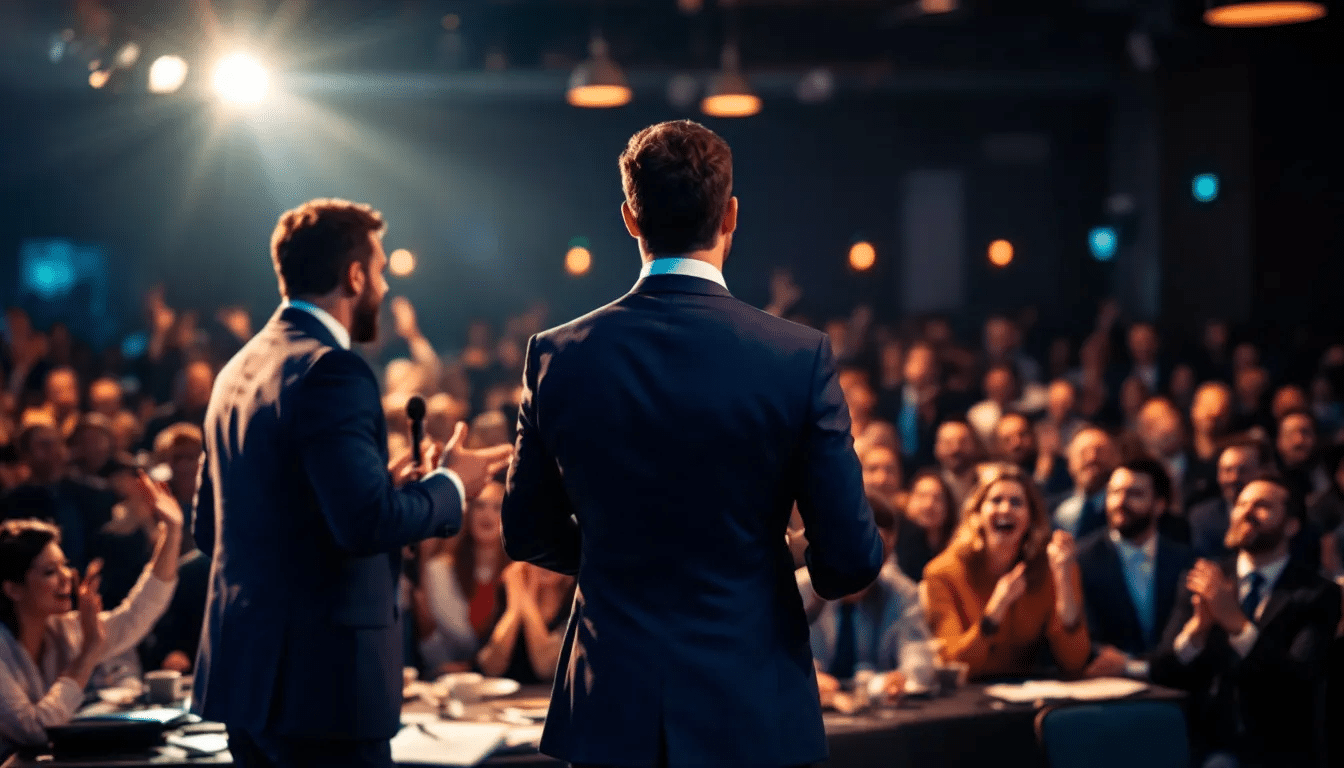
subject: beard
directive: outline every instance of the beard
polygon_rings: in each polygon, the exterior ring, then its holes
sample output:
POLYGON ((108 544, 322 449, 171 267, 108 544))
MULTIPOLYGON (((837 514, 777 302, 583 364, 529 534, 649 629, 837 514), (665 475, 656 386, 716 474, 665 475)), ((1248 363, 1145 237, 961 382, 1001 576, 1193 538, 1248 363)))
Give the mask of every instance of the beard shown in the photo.
POLYGON ((1243 530, 1241 526, 1230 527, 1224 543, 1229 549, 1244 551, 1252 555, 1258 555, 1270 552, 1280 546, 1287 536, 1284 526, 1280 525, 1276 528, 1263 528, 1253 524, 1247 524, 1243 530))
POLYGON ((375 295, 370 284, 361 294, 352 312, 351 329, 351 338, 354 343, 369 343, 377 339, 379 317, 381 309, 381 303, 375 295))
POLYGON ((1127 507, 1123 507, 1118 521, 1112 524, 1114 528, 1125 540, 1131 540, 1148 530, 1154 520, 1151 513, 1140 514, 1127 507))

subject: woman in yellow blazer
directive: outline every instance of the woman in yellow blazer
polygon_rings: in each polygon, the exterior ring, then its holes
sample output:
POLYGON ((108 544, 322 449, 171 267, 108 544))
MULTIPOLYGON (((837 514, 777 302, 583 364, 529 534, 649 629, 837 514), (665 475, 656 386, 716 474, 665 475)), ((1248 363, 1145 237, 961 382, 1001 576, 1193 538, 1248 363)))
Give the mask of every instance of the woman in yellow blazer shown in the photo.
POLYGON ((1067 678, 1082 674, 1091 652, 1084 614, 1080 572, 1074 558, 1075 542, 1065 531, 1051 532, 1051 521, 1030 476, 1008 463, 984 466, 979 483, 964 505, 963 519, 951 545, 926 566, 922 593, 933 634, 942 642, 942 660, 967 663, 971 679, 1033 675, 1043 646, 1047 644, 1059 669, 1067 678))

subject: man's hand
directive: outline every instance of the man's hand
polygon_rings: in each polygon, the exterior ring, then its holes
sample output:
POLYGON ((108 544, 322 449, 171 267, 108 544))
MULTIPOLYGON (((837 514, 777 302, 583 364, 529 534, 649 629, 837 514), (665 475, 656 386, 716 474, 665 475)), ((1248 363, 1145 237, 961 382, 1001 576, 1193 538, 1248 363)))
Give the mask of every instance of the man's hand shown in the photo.
POLYGON ((840 692, 841 686, 838 680, 834 677, 824 672, 816 671, 817 681, 820 697, 820 703, 823 708, 829 708, 834 706, 836 694, 840 692))
POLYGON ((416 313, 413 306, 409 300, 402 296, 397 296, 390 301, 390 308, 394 318, 395 333, 401 338, 407 340, 417 338, 421 335, 418 326, 416 313))
POLYGON ((445 446, 439 466, 456 473, 462 482, 468 500, 473 499, 481 492, 492 477, 509 465, 513 452, 512 446, 507 444, 481 449, 468 449, 464 447, 468 430, 466 423, 458 422, 455 427, 454 433, 445 446))
POLYGON ((1207 560, 1199 560, 1191 570, 1187 578, 1187 586, 1192 593, 1200 598, 1200 602, 1213 622, 1221 626, 1231 636, 1237 635, 1244 629, 1248 619, 1243 613, 1239 601, 1235 582, 1227 577, 1215 564, 1207 560))
POLYGON ((1125 677, 1129 657, 1113 646, 1108 645, 1101 647, 1096 658, 1088 665, 1083 676, 1090 678, 1113 677, 1125 677))
POLYGON ((399 488, 410 482, 418 481, 431 471, 438 461, 440 448, 427 437, 422 443, 422 462, 418 467, 414 462, 413 453, 409 450, 389 462, 388 469, 393 481, 394 487, 399 488))

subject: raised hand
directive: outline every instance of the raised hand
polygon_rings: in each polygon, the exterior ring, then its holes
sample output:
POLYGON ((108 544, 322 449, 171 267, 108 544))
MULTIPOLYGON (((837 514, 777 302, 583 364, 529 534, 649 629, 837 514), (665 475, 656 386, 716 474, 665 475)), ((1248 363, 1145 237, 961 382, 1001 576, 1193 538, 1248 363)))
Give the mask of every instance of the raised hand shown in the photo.
POLYGON ((401 338, 406 339, 416 338, 420 336, 415 309, 409 300, 401 295, 391 299, 390 308, 394 318, 395 333, 401 338))
POLYGON ((82 635, 82 653, 91 658, 95 658, 102 650, 106 642, 107 635, 105 622, 101 615, 103 607, 100 593, 101 573, 103 563, 101 559, 95 559, 89 564, 84 578, 81 582, 77 593, 79 618, 82 635))
POLYGON ((1226 576, 1217 565, 1207 560, 1199 560, 1187 575, 1187 586, 1191 593, 1199 598, 1199 602, 1213 622, 1221 626, 1232 636, 1243 630, 1248 619, 1242 611, 1239 601, 1235 582, 1226 576))
POLYGON ((986 615, 997 624, 1001 624, 1009 607, 1026 592, 1026 565, 1024 561, 1018 564, 1009 572, 999 579, 991 596, 986 606, 986 615))
POLYGON ((1058 575, 1067 572, 1068 565, 1074 560, 1076 553, 1076 543, 1072 535, 1062 530, 1056 530, 1047 546, 1047 556, 1052 573, 1058 575))
POLYGON ((166 483, 153 481, 143 470, 137 470, 135 489, 142 502, 151 509, 157 522, 163 523, 167 527, 180 529, 184 523, 184 515, 180 505, 169 489, 166 483))
POLYGON ((513 454, 512 446, 507 444, 482 449, 466 449, 465 445, 468 429, 464 422, 458 422, 452 436, 444 447, 439 466, 454 471, 462 481, 468 500, 476 497, 494 475, 508 466, 513 454))

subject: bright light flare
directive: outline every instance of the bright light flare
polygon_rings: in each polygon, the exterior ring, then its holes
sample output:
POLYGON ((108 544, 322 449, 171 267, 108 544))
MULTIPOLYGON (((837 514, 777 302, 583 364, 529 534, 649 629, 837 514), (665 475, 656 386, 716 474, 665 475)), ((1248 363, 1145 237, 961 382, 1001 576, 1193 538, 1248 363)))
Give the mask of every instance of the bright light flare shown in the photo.
POLYGON ((237 104, 255 104, 264 98, 268 89, 269 77, 266 71, 258 61, 249 55, 241 53, 234 53, 225 57, 216 65, 211 82, 216 92, 223 100, 237 104))
POLYGON ((866 271, 874 265, 876 258, 875 249, 872 244, 865 241, 861 241, 852 245, 849 255, 849 262, 851 267, 857 271, 866 271))
POLYGON ((388 268, 393 275, 399 277, 405 277, 410 275, 414 271, 416 264, 416 260, 414 254, 410 251, 406 249, 397 249, 392 252, 389 258, 388 268))
POLYGON ((575 276, 579 276, 588 272, 591 266, 592 260, 591 253, 587 248, 580 246, 574 246, 569 249, 565 257, 565 267, 568 273, 575 276))
POLYGON ((1005 267, 1013 261, 1014 255, 1014 247, 1010 241, 1002 239, 993 241, 989 246, 988 251, 988 256, 990 263, 997 267, 1005 267))
POLYGON ((184 84, 188 71, 188 66, 185 60, 175 55, 165 55, 157 58, 151 65, 148 76, 149 80, 148 86, 151 93, 160 94, 166 94, 176 92, 184 84))

